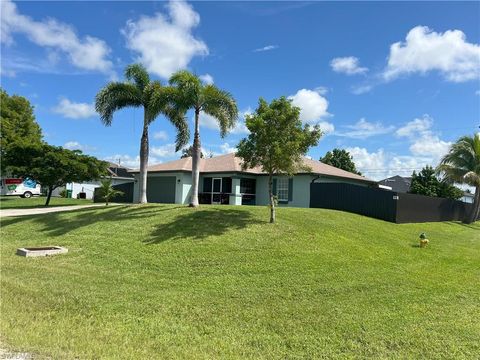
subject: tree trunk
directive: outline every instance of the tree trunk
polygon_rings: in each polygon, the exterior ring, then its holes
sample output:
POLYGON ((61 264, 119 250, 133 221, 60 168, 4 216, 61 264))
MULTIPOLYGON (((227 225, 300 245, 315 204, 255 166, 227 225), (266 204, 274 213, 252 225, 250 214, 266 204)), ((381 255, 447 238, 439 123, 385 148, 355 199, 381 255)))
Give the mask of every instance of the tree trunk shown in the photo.
POLYGON ((198 207, 199 204, 198 199, 199 177, 199 168, 201 147, 199 131, 199 120, 200 110, 196 108, 195 113, 195 128, 193 145, 192 162, 192 191, 191 200, 189 206, 192 207, 198 207))
POLYGON ((275 211, 275 201, 273 191, 273 183, 272 174, 270 174, 269 177, 269 188, 270 208, 270 223, 275 223, 276 216, 275 211))
POLYGON ((48 206, 50 202, 51 196, 54 188, 51 186, 49 186, 48 189, 46 201, 44 206, 48 206))
POLYGON ((141 139, 140 150, 140 161, 139 184, 139 203, 143 204, 147 203, 147 172, 148 162, 149 148, 148 129, 148 125, 146 117, 146 108, 144 111, 144 120, 143 131, 141 139))
POLYGON ((475 190, 474 203, 472 204, 472 208, 470 214, 468 214, 465 218, 464 224, 465 223, 469 224, 476 221, 479 215, 480 211, 480 186, 477 186, 475 190))

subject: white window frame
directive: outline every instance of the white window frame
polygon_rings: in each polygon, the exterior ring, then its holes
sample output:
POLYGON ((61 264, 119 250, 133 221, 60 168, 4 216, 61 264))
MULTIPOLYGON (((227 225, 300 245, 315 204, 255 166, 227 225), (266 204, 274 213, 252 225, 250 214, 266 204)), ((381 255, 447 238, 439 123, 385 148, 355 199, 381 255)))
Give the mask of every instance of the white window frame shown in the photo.
POLYGON ((289 179, 285 177, 281 177, 283 178, 277 178, 277 195, 278 201, 288 202, 289 188, 289 179), (281 197, 285 195, 285 198, 281 197))

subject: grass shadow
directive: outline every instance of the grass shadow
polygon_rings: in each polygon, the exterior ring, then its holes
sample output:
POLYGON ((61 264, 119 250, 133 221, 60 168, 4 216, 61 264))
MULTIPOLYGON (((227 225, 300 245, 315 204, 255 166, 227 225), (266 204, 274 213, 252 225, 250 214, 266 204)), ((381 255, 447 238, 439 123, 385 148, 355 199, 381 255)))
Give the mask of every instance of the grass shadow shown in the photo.
POLYGON ((178 215, 170 222, 158 225, 151 235, 151 239, 143 240, 147 244, 157 244, 169 240, 192 238, 196 240, 201 240, 211 236, 219 236, 229 231, 234 230, 241 229, 253 224, 266 224, 266 221, 261 221, 254 217, 250 211, 239 209, 216 207, 206 207, 199 209, 188 209, 178 215))
POLYGON ((450 221, 446 222, 443 222, 449 225, 453 225, 465 227, 475 230, 480 230, 480 221, 477 221, 473 223, 469 224, 464 223, 460 221, 450 221))
POLYGON ((12 225, 20 223, 29 220, 35 223, 42 225, 41 231, 47 233, 52 236, 61 236, 83 227, 102 222, 107 224, 111 222, 146 219, 156 216, 163 211, 172 211, 181 207, 161 206, 128 206, 116 205, 109 207, 101 207, 82 209, 72 211, 51 213, 36 215, 30 215, 18 217, 12 217, 1 219, 1 224, 2 228, 7 228, 12 225))
POLYGON ((51 208, 65 206, 88 205, 94 204, 92 200, 88 200, 72 199, 64 198, 52 197, 50 204, 47 206, 45 206, 46 197, 42 196, 35 196, 29 199, 23 198, 16 196, 0 196, 0 210, 13 210, 30 209, 47 208, 51 208))

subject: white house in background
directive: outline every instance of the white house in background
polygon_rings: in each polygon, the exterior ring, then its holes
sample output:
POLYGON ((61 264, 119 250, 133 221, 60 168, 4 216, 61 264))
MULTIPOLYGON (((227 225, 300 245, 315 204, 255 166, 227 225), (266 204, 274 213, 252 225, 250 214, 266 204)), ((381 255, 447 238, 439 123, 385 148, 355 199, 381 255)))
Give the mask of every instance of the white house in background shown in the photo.
MULTIPOLYGON (((87 182, 79 183, 66 183, 65 190, 69 191, 69 189, 72 193, 71 197, 74 198, 81 197, 80 193, 84 193, 86 199, 93 199, 94 192, 95 188, 100 187, 100 180, 87 182)), ((135 180, 133 174, 129 173, 130 168, 123 167, 113 163, 110 163, 108 170, 109 174, 105 177, 111 177, 112 181, 112 185, 117 185, 127 183, 133 183, 135 180)))
POLYGON ((474 201, 474 194, 469 192, 464 192, 463 196, 458 200, 465 202, 466 203, 473 203, 474 201))

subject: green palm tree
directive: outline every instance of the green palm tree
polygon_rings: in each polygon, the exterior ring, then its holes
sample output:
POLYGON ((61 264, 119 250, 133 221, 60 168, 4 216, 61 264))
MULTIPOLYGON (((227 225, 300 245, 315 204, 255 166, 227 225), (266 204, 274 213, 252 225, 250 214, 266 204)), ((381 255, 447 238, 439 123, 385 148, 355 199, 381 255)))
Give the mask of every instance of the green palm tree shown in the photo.
POLYGON ((199 121, 200 113, 203 112, 211 116, 218 121, 221 137, 224 137, 230 129, 234 127, 238 117, 238 110, 236 102, 232 95, 226 91, 222 90, 211 84, 205 84, 195 75, 187 71, 183 70, 177 72, 170 77, 170 84, 176 87, 177 92, 175 99, 177 110, 185 112, 191 109, 194 111, 195 117, 192 162, 192 193, 190 203, 190 207, 198 207, 199 166, 201 147, 199 128, 199 121))
POLYGON ((108 206, 109 202, 111 199, 124 194, 122 191, 114 189, 112 185, 112 181, 110 177, 101 181, 101 184, 99 188, 99 192, 101 197, 105 202, 105 205, 108 206))
POLYGON ((445 179, 451 182, 463 183, 475 187, 475 195, 472 210, 466 217, 464 223, 471 223, 478 219, 480 212, 480 132, 471 137, 467 136, 461 137, 451 147, 448 154, 443 157, 437 171, 445 176, 445 179))
POLYGON ((187 144, 189 139, 188 125, 184 114, 176 111, 178 107, 173 104, 175 89, 169 86, 164 86, 158 81, 151 81, 148 73, 143 65, 137 64, 133 64, 126 67, 125 72, 126 82, 111 82, 101 89, 96 96, 95 103, 96 111, 100 114, 101 120, 105 126, 110 126, 112 122, 114 112, 127 107, 142 107, 144 111, 143 130, 140 145, 140 180, 139 203, 147 203, 147 197, 146 190, 147 186, 147 174, 149 147, 148 130, 149 125, 161 114, 165 115, 169 120, 177 129, 176 150, 177 151, 187 144))

